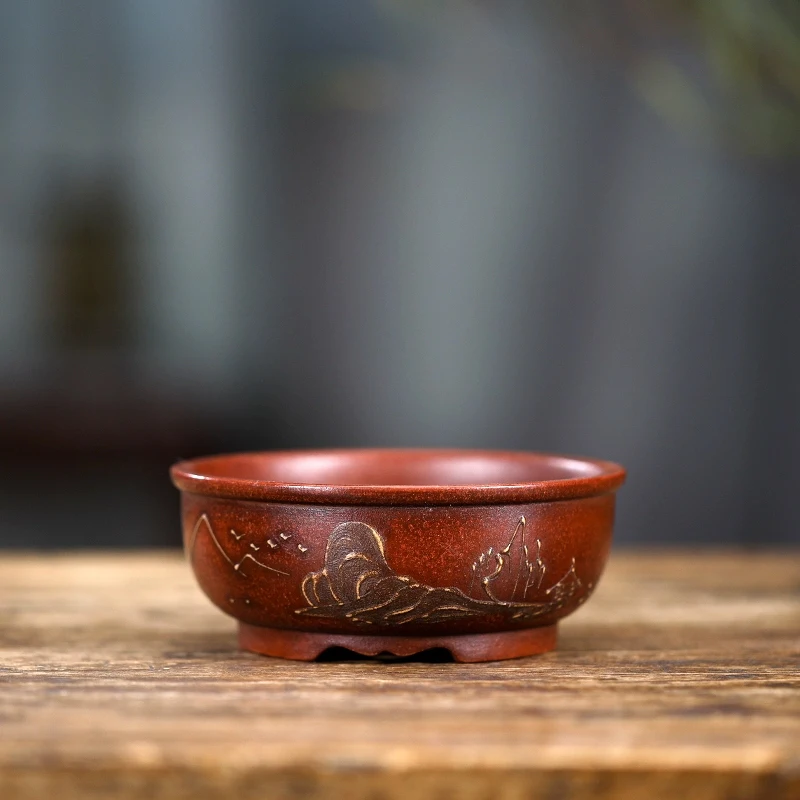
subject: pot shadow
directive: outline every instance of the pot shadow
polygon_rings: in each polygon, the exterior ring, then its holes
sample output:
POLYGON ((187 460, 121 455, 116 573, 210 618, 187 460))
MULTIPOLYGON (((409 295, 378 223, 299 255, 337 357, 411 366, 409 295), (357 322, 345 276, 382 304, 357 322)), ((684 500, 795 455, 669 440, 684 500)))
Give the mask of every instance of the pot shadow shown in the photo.
POLYGON ((409 656, 398 656, 385 651, 374 656, 363 655, 342 647, 332 646, 323 651, 314 661, 321 663, 370 662, 395 663, 456 663, 450 651, 442 647, 430 648, 409 656))

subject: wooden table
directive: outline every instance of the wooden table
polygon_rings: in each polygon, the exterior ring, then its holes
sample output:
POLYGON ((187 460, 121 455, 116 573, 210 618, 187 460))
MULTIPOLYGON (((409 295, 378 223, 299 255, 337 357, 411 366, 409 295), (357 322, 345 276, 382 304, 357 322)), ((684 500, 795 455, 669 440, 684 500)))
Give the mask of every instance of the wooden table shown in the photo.
POLYGON ((203 599, 179 554, 147 553, 0 557, 0 799, 113 798, 264 800, 279 798, 534 800, 666 798, 681 800, 800 799, 800 554, 669 553, 651 554, 615 553, 597 595, 562 627, 560 650, 545 656, 491 664, 349 661, 303 664, 237 653, 233 623, 203 599))

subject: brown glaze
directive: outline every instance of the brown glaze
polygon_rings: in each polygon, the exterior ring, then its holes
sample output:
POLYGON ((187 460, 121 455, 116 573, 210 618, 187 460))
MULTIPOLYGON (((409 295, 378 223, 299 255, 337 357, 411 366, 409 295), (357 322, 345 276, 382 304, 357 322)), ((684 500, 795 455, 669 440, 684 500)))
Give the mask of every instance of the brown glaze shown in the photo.
POLYGON ((181 490, 185 549, 201 587, 214 603, 240 621, 240 643, 245 649, 288 658, 312 659, 329 646, 343 646, 364 654, 409 655, 431 647, 447 647, 459 661, 495 660, 542 652, 555 646, 555 623, 588 599, 600 576, 610 547, 616 489, 624 482, 624 469, 608 462, 524 453, 442 450, 345 450, 243 454, 211 457, 177 464, 172 470, 173 483, 181 490))

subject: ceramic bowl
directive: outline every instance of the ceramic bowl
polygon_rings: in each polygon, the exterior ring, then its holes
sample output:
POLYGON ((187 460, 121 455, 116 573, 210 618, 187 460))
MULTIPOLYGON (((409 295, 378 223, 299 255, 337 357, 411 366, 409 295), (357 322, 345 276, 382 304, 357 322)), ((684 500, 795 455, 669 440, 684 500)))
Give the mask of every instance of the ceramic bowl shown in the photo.
POLYGON ((239 621, 240 647, 267 655, 309 660, 334 645, 367 655, 385 653, 406 656, 434 647, 447 648, 458 661, 496 660, 544 652, 556 646, 556 622, 583 604, 597 584, 610 549, 616 493, 626 472, 616 464, 599 460, 517 452, 439 450, 335 450, 247 453, 199 458, 174 465, 170 475, 181 492, 184 546, 198 582, 213 603, 239 621))

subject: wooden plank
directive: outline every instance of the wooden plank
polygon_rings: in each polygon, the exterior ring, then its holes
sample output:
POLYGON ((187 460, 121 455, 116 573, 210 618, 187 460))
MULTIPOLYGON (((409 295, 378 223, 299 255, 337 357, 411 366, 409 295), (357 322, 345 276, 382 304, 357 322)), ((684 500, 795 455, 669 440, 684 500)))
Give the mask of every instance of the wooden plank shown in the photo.
POLYGON ((6 555, 0 558, 0 798, 193 798, 461 798, 490 799, 680 797, 684 800, 800 799, 800 554, 685 553, 616 554, 594 599, 562 625, 560 650, 544 656, 491 664, 343 662, 307 664, 281 661, 236 652, 234 624, 200 595, 183 560, 175 554, 6 555))

